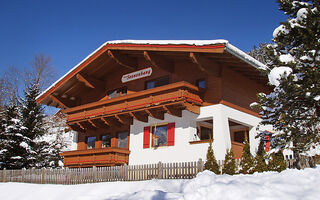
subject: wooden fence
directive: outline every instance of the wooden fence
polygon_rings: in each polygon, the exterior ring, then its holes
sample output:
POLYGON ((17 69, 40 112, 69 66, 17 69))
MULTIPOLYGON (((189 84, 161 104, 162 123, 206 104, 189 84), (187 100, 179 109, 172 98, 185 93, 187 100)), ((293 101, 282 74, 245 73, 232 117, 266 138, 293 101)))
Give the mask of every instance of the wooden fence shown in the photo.
MULTIPOLYGON (((140 165, 129 165, 110 167, 77 168, 53 169, 40 169, 4 170, 0 171, 0 182, 20 182, 44 184, 63 184, 68 185, 88 183, 119 181, 137 181, 155 179, 190 179, 195 177, 200 172, 204 171, 204 162, 200 159, 196 162, 168 163, 163 163, 140 165)), ((286 160, 287 166, 288 168, 292 168, 294 160, 286 160)), ((240 160, 236 159, 236 164, 239 169, 240 166, 240 160)), ((219 160, 218 163, 222 168, 223 165, 223 160, 219 160)))
POLYGON ((55 169, 39 169, 5 170, 0 171, 0 182, 20 182, 44 184, 64 184, 68 185, 88 183, 119 181, 137 181, 155 179, 190 179, 195 177, 199 172, 203 171, 204 162, 200 159, 199 161, 195 162, 171 163, 164 163, 140 165, 129 165, 110 167, 77 168, 55 169))

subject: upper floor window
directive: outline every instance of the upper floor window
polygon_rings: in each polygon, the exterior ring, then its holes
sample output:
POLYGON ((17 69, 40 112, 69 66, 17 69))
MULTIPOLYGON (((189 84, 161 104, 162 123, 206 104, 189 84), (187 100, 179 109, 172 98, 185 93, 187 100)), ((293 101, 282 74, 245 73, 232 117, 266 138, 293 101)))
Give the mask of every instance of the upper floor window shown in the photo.
POLYGON ((205 79, 200 79, 196 81, 196 86, 200 89, 206 89, 206 83, 205 79))
POLYGON ((95 136, 93 137, 87 137, 87 149, 94 149, 95 148, 95 144, 96 138, 95 136))
POLYGON ((123 88, 119 88, 114 90, 108 91, 108 99, 115 98, 121 96, 123 96, 127 94, 127 88, 125 87, 121 87, 123 88))
POLYGON ((109 147, 111 147, 111 136, 109 135, 103 135, 101 139, 102 139, 102 148, 109 147))
POLYGON ((146 89, 149 89, 165 85, 169 84, 169 76, 164 76, 166 77, 162 77, 152 80, 146 82, 146 89))
POLYGON ((128 132, 124 131, 126 132, 119 132, 117 135, 117 146, 120 148, 127 148, 127 140, 128 132))

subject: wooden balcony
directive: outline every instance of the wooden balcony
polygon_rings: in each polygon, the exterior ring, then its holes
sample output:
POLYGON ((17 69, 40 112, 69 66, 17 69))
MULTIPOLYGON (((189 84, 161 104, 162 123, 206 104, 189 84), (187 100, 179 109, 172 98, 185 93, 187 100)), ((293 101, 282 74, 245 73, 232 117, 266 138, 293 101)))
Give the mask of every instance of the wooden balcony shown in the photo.
POLYGON ((79 131, 87 129, 94 129, 103 126, 109 127, 113 125, 132 124, 133 119, 146 122, 148 121, 148 116, 159 119, 163 119, 165 113, 181 117, 181 112, 185 109, 198 114, 200 113, 200 107, 202 104, 202 100, 198 94, 199 89, 195 86, 186 82, 179 82, 159 87, 130 94, 123 96, 92 103, 68 109, 63 112, 67 114, 67 124, 72 128, 79 131))
POLYGON ((104 166, 116 166, 126 164, 128 164, 128 160, 130 152, 128 149, 122 148, 112 147, 108 147, 110 148, 89 149, 85 150, 67 151, 60 154, 60 155, 64 157, 64 166, 72 168, 81 167, 104 166))

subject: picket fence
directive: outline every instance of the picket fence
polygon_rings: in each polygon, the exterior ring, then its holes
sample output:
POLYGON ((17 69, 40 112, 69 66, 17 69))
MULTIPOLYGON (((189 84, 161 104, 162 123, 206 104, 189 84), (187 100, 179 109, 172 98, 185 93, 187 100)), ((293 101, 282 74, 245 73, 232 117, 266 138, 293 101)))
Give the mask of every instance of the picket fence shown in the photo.
MULTIPOLYGON (((199 161, 193 162, 169 163, 163 163, 139 165, 129 165, 109 167, 78 168, 52 169, 46 169, 44 168, 40 169, 4 170, 0 170, 0 182, 19 182, 43 184, 62 184, 67 185, 102 182, 121 181, 138 181, 154 179, 190 179, 195 177, 200 172, 204 171, 204 163, 200 158, 199 161)), ((286 160, 288 168, 292 167, 293 160, 286 160)), ((236 159, 236 163, 237 167, 240 167, 240 159, 236 159)), ((218 160, 218 163, 222 168, 224 160, 218 160)))

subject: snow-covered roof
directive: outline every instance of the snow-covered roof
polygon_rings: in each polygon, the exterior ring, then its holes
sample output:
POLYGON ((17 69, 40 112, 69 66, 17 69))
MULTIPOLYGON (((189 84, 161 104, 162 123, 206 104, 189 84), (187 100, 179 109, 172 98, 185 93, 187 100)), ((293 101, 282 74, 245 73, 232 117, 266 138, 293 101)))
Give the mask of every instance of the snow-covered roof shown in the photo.
POLYGON ((217 40, 118 40, 108 41, 103 44, 75 66, 64 75, 39 95, 38 95, 36 99, 38 99, 45 94, 50 90, 53 89, 58 86, 58 83, 62 81, 64 79, 70 74, 76 72, 79 66, 86 62, 86 61, 98 52, 103 48, 111 44, 125 44, 148 45, 177 45, 200 46, 205 46, 222 44, 225 46, 225 50, 236 57, 253 66, 258 69, 267 69, 267 66, 250 56, 236 47, 230 44, 229 41, 223 39, 219 39, 217 40))
POLYGON ((230 43, 226 40, 222 39, 217 39, 219 40, 115 40, 106 42, 105 44, 141 44, 160 45, 190 45, 201 46, 208 45, 221 44, 225 44, 230 43))

